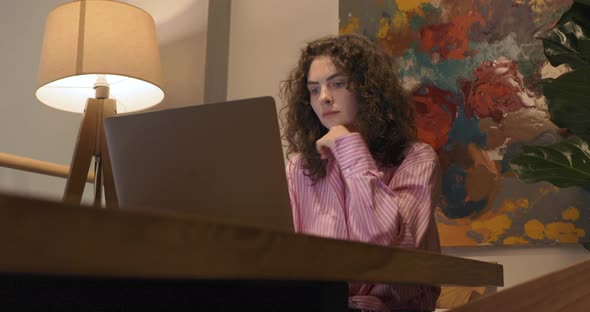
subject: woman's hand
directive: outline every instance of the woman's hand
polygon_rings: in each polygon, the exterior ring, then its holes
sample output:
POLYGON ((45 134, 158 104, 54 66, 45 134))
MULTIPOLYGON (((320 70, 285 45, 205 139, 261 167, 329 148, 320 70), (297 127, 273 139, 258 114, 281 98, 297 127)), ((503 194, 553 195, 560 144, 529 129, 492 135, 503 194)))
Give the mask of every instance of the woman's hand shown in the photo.
POLYGON ((320 155, 322 159, 327 159, 329 155, 330 151, 333 147, 335 143, 334 143, 337 138, 344 136, 350 133, 350 132, 345 126, 341 125, 337 125, 329 129, 328 133, 326 133, 323 137, 316 141, 316 149, 320 155))

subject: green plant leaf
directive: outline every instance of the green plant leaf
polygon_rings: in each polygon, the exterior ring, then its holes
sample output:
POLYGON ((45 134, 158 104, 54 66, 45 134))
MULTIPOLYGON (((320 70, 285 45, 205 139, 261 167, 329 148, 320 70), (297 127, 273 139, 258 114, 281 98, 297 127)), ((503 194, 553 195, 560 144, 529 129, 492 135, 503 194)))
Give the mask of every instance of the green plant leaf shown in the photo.
POLYGON ((550 63, 554 66, 558 66, 564 63, 575 69, 581 66, 590 64, 590 41, 589 37, 590 33, 590 7, 589 0, 583 1, 576 1, 568 11, 564 13, 555 26, 551 29, 536 35, 537 39, 542 39, 544 47, 544 52, 550 63))
POLYGON ((548 79, 543 81, 543 92, 548 101, 548 105, 551 119, 558 127, 570 129, 571 132, 588 140, 590 137, 590 65, 562 75, 555 79, 548 79))
POLYGON ((558 187, 582 186, 587 188, 590 183, 590 148, 587 142, 578 137, 573 137, 569 139, 549 146, 523 146, 523 152, 512 160, 510 165, 514 173, 522 180, 528 183, 532 183, 540 181, 547 181, 558 187))
POLYGON ((590 6, 590 0, 574 0, 575 3, 579 3, 587 6, 590 6))
POLYGON ((514 173, 522 180, 529 183, 541 181, 547 181, 559 187, 581 186, 590 192, 590 149, 588 143, 590 140, 590 0, 575 0, 571 8, 564 13, 552 29, 536 35, 537 39, 542 39, 546 57, 554 67, 565 63, 574 70, 557 78, 543 80, 543 92, 548 101, 548 106, 551 119, 557 126, 568 129, 578 136, 549 146, 524 146, 522 153, 511 161, 510 165, 514 173))
POLYGON ((590 0, 575 0, 570 9, 563 14, 558 21, 556 25, 563 25, 569 21, 573 21, 580 25, 584 28, 589 29, 590 27, 590 21, 587 14, 590 9, 590 0))

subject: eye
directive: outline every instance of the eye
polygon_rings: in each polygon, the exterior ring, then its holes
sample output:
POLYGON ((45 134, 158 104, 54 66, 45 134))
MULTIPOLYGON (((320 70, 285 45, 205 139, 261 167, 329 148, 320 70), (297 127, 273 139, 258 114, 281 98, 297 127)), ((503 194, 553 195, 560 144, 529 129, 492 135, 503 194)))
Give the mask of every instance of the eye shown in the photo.
POLYGON ((311 95, 319 95, 320 91, 320 89, 318 88, 310 88, 309 91, 311 95))
POLYGON ((345 88, 347 85, 345 81, 334 81, 332 84, 333 88, 345 88))

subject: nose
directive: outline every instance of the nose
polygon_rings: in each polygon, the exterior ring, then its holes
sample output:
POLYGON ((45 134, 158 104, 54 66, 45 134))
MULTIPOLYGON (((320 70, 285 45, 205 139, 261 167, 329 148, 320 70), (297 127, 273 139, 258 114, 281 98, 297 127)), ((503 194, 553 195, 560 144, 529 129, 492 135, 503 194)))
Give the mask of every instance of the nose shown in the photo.
POLYGON ((325 87, 321 89, 319 100, 321 104, 333 104, 334 100, 329 90, 330 89, 325 87))

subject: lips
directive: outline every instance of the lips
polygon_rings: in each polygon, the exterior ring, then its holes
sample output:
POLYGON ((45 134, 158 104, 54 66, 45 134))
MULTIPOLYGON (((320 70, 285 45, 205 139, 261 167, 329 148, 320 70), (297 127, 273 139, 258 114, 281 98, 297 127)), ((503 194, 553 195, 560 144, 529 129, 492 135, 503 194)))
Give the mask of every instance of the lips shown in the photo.
POLYGON ((323 117, 327 117, 338 114, 340 112, 336 111, 325 111, 327 112, 323 112, 322 115, 323 117))

